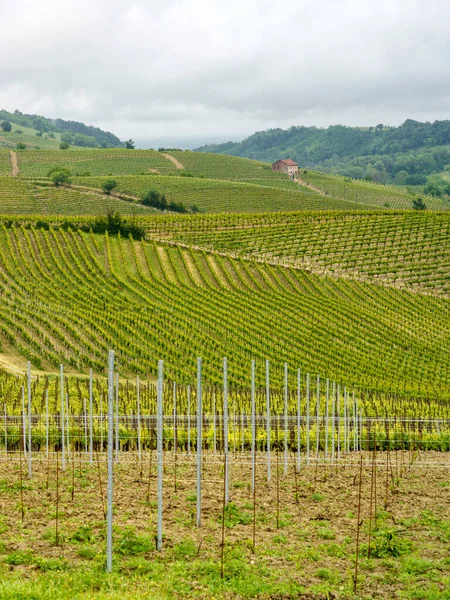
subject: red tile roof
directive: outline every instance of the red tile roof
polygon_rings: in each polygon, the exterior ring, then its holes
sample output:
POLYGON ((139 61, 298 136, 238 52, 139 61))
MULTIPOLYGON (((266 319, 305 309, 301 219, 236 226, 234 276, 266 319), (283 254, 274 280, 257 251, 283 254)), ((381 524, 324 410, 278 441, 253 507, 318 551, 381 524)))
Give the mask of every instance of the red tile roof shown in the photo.
POLYGON ((282 159, 280 160, 275 162, 274 164, 278 163, 276 162, 281 162, 289 166, 297 166, 299 165, 290 159, 282 159))

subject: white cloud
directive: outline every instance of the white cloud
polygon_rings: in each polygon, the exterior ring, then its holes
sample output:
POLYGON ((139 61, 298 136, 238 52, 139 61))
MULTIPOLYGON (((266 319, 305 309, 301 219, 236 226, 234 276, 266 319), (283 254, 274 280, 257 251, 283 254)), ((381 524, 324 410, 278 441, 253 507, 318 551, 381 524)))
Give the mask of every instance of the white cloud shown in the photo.
POLYGON ((450 9, 446 0, 430 0, 425 6, 418 0, 391 0, 388 4, 372 0, 317 0, 314 4, 303 0, 282 5, 264 0, 153 0, 128 2, 123 0, 23 0, 13 3, 0 0, 3 25, 0 40, 0 107, 75 119, 107 128, 122 137, 164 139, 224 139, 240 137, 266 127, 299 124, 327 125, 332 123, 363 124, 382 122, 396 124, 409 117, 430 120, 449 117, 450 80, 447 75, 450 40, 447 25, 450 9))

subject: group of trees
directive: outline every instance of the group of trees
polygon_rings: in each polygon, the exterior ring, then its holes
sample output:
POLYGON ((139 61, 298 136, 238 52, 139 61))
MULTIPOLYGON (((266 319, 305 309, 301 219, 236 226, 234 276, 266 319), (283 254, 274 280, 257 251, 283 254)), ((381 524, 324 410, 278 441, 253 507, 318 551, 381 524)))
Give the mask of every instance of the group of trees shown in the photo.
POLYGON ((256 133, 239 143, 215 144, 199 148, 200 151, 221 153, 273 162, 281 157, 289 157, 295 160, 303 167, 307 167, 360 179, 372 180, 377 182, 411 186, 426 185, 428 175, 440 172, 450 165, 450 149, 444 146, 450 145, 450 121, 436 121, 432 123, 422 123, 408 119, 401 127, 387 127, 382 124, 368 128, 348 127, 339 125, 321 129, 314 127, 292 127, 286 130, 274 129, 256 133))
POLYGON ((141 204, 163 211, 168 211, 180 213, 196 213, 200 211, 196 204, 188 208, 180 202, 167 201, 166 196, 154 189, 146 192, 141 199, 141 204))
POLYGON ((74 145, 84 147, 100 147, 104 148, 115 147, 123 147, 121 140, 116 136, 110 132, 104 131, 97 127, 89 126, 77 121, 69 121, 61 119, 50 119, 39 115, 25 114, 17 110, 12 113, 5 110, 0 110, 0 121, 16 124, 25 127, 29 127, 35 129, 41 135, 46 133, 50 137, 56 133, 62 133, 61 140, 62 144, 74 145))

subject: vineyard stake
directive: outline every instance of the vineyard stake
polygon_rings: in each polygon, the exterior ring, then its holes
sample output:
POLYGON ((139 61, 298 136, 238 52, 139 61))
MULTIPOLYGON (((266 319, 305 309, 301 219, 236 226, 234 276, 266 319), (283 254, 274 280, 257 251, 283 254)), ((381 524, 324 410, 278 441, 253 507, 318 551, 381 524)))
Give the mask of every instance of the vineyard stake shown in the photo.
POLYGON ((4 406, 4 416, 5 436, 5 458, 8 459, 8 453, 7 434, 7 412, 6 403, 4 406))
POLYGON ((198 528, 201 524, 201 491, 202 449, 202 360, 200 356, 197 359, 197 487, 196 510, 196 522, 198 528))
POLYGON ((23 452, 25 457, 26 455, 27 450, 26 448, 27 444, 26 443, 26 415, 25 411, 24 392, 24 388, 23 385, 21 389, 22 409, 22 432, 23 452))
POLYGON ((332 397, 331 420, 332 428, 331 432, 332 436, 331 445, 331 462, 334 463, 335 457, 335 395, 336 389, 335 382, 333 382, 332 385, 332 397))
POLYGON ((301 461, 301 371, 298 367, 297 376, 297 469, 295 472, 296 475, 297 470, 300 471, 301 461))
POLYGON ((177 487, 177 390, 175 381, 173 383, 173 423, 174 427, 173 432, 174 456, 174 490, 176 493, 177 487))
POLYGON ((45 400, 46 420, 46 457, 48 460, 49 456, 49 417, 48 396, 48 389, 47 387, 45 394, 45 400))
POLYGON ((270 482, 271 478, 271 421, 270 398, 270 376, 269 369, 270 367, 269 360, 266 360, 266 434, 267 440, 266 444, 267 452, 267 481, 270 482))
POLYGON ((187 419, 188 433, 187 431, 188 437, 188 455, 192 454, 191 453, 191 387, 189 383, 187 390, 187 419))
POLYGON ((306 376, 306 444, 307 464, 309 467, 310 463, 310 377, 309 372, 306 376))
POLYGON ((137 428, 138 450, 138 458, 140 465, 142 460, 141 441, 141 425, 140 402, 140 385, 139 376, 137 376, 136 381, 137 404, 137 428))
POLYGON ((66 401, 65 413, 66 417, 66 444, 67 456, 70 456, 71 450, 70 452, 70 447, 69 426, 69 400, 68 393, 66 393, 65 401, 66 401))
POLYGON ((319 461, 320 441, 320 425, 319 421, 320 417, 320 377, 321 376, 317 375, 316 388, 317 397, 316 416, 316 465, 319 461))
POLYGON ((327 463, 328 457, 328 446, 329 424, 329 379, 327 379, 326 382, 326 400, 325 423, 325 464, 327 463))
MULTIPOLYGON (((224 432, 224 501, 225 505, 228 505, 229 499, 229 468, 228 445, 228 371, 227 358, 223 358, 223 397, 224 401, 223 408, 224 432)), ((222 533, 222 544, 224 543, 223 532, 222 533)), ((223 553, 222 555, 222 566, 223 564, 223 553)))
POLYGON ((119 453, 120 449, 119 440, 119 375, 120 374, 116 373, 116 384, 115 393, 116 403, 115 436, 115 458, 116 462, 119 462, 119 453))
POLYGON ((361 521, 361 501, 362 479, 362 470, 363 462, 362 455, 360 455, 359 483, 358 509, 357 522, 357 530, 356 549, 355 566, 354 583, 354 587, 353 591, 356 596, 357 590, 358 572, 359 556, 359 544, 361 521))
POLYGON ((114 418, 114 352, 110 349, 108 360, 108 451, 107 449, 108 469, 107 498, 107 527, 106 570, 109 574, 112 570, 112 541, 113 505, 113 452, 114 418))
POLYGON ((92 466, 93 462, 93 386, 92 373, 92 369, 90 369, 89 392, 89 443, 90 463, 92 466))
POLYGON ((251 446, 252 462, 252 481, 251 485, 252 493, 255 489, 255 461, 256 439, 256 426, 255 419, 256 421, 255 408, 255 360, 251 360, 251 414, 252 436, 251 446))
POLYGON ((284 365, 284 475, 287 475, 288 469, 288 365, 286 362, 284 365))
POLYGON ((157 495, 157 550, 162 551, 162 515, 163 493, 163 360, 158 360, 158 374, 157 397, 157 466, 158 472, 157 495))
POLYGON ((83 402, 84 426, 84 431, 85 445, 84 443, 85 448, 85 452, 87 455, 88 448, 88 444, 87 425, 87 415, 86 400, 87 399, 83 398, 83 402))
POLYGON ((31 434, 32 418, 32 410, 31 406, 32 402, 31 385, 31 364, 28 360, 27 369, 27 385, 28 407, 28 476, 30 480, 32 477, 32 438, 31 434))

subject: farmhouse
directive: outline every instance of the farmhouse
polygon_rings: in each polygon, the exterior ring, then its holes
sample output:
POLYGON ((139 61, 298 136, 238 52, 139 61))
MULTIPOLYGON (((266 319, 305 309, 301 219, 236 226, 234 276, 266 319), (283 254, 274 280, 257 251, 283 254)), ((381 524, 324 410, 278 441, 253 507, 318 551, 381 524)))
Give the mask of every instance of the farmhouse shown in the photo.
POLYGON ((280 171, 285 173, 292 177, 298 172, 298 164, 290 159, 282 159, 272 164, 272 170, 276 171, 280 171))

